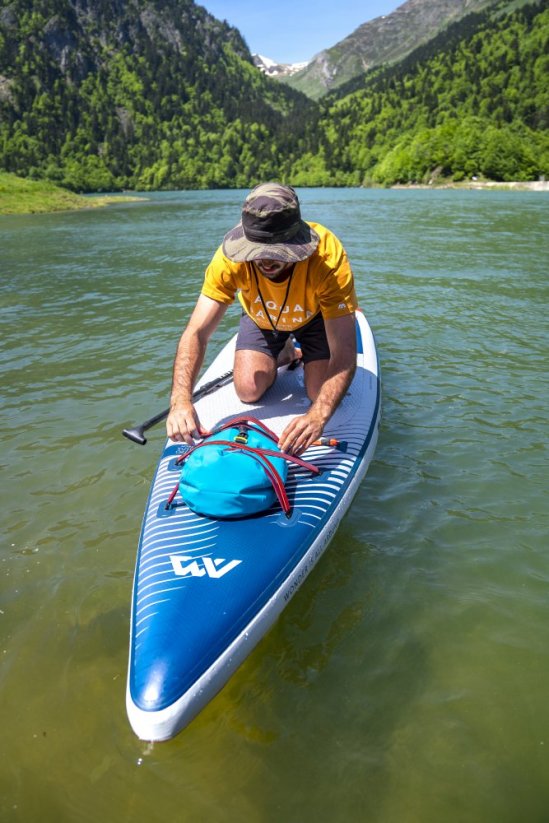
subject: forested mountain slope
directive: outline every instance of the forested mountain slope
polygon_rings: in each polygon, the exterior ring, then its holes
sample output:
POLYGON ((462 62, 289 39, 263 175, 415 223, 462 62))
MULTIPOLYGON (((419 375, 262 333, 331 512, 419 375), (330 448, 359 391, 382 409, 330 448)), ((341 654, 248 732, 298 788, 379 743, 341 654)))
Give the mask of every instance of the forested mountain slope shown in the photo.
POLYGON ((258 72, 239 33, 187 0, 12 0, 0 10, 0 169, 29 177, 50 179, 75 190, 247 187, 265 179, 281 179, 297 185, 353 185, 419 181, 441 176, 483 175, 499 180, 526 180, 549 174, 549 11, 545 0, 527 5, 515 0, 516 11, 508 15, 510 0, 501 0, 487 11, 463 18, 395 66, 368 72, 317 103, 258 72))
POLYGON ((189 0, 12 0, 0 10, 0 168, 23 175, 44 176, 77 190, 133 188, 245 186, 252 179, 277 176, 302 150, 317 113, 314 104, 298 93, 272 82, 259 73, 239 32, 220 22, 189 0))
MULTIPOLYGON (((385 184, 425 181, 441 175, 459 180, 476 174, 497 180, 530 180, 549 175, 549 10, 546 3, 534 3, 498 17, 492 12, 472 15, 457 23, 395 67, 367 74, 326 99, 319 129, 321 145, 314 156, 302 158, 301 171, 295 179, 321 184, 355 185, 374 182, 385 184)), ((501 2, 500 9, 505 10, 509 4, 501 2)))

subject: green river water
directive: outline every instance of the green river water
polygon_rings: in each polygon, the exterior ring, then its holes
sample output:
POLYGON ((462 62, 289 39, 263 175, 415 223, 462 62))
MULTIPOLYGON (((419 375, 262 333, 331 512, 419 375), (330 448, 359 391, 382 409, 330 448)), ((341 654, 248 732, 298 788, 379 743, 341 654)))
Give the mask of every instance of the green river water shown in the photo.
MULTIPOLYGON (((165 433, 159 425, 143 449, 122 438, 120 431, 166 407, 174 349, 201 283, 204 268, 225 231, 237 222, 244 191, 163 193, 139 203, 57 215, 0 217, 3 420, 1 430, 3 521, 0 551, 0 820, 29 822, 318 823, 544 823, 549 820, 549 577, 547 475, 549 196, 543 192, 311 190, 300 190, 303 215, 332 227, 348 248, 361 304, 376 335, 382 371, 383 418, 375 459, 329 550, 274 626, 224 689, 189 727, 168 743, 149 745, 136 739, 125 717, 125 687, 132 578, 141 517, 165 433)), ((234 306, 213 338, 208 359, 235 329, 239 312, 234 306)))

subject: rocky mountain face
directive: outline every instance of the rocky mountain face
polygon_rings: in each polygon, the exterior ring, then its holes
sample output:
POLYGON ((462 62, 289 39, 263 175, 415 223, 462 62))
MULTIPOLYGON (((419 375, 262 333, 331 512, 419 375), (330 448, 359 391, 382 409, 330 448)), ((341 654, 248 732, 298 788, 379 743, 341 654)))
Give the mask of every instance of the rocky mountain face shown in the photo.
POLYGON ((4 36, 2 58, 4 63, 14 62, 23 31, 29 32, 40 54, 57 65, 64 76, 77 82, 105 64, 105 52, 128 47, 139 52, 151 51, 150 45, 164 53, 176 52, 211 59, 218 57, 225 44, 246 61, 251 61, 250 53, 239 31, 215 18, 191 0, 166 0, 148 3, 141 0, 27 0, 7 0, 0 11, 0 31, 4 36))
POLYGON ((313 99, 318 99, 330 91, 346 83, 351 79, 382 64, 397 62, 416 48, 432 38, 448 25, 470 13, 481 10, 493 4, 497 0, 407 0, 391 14, 377 18, 362 25, 342 41, 315 56, 304 69, 290 76, 276 76, 293 88, 303 92, 313 99))

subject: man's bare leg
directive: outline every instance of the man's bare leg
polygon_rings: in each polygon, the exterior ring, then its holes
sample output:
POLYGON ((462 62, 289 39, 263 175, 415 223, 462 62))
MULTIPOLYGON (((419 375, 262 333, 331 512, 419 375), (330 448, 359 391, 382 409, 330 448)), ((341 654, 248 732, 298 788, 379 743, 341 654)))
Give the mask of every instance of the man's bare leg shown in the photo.
MULTIPOLYGON (((257 402, 276 380, 277 366, 290 362, 295 358, 296 351, 290 339, 291 350, 287 343, 276 361, 264 353, 251 350, 239 350, 235 352, 234 376, 235 388, 239 399, 245 403, 252 403, 257 402)), ((314 360, 304 365, 305 385, 309 399, 314 402, 319 393, 326 377, 330 360, 314 360)))
POLYGON ((296 358, 301 356, 300 352, 298 353, 294 345, 293 337, 288 337, 284 346, 284 347, 279 354, 277 360, 277 365, 280 366, 288 364, 294 361, 296 358))
POLYGON ((237 350, 235 354, 234 371, 234 380, 236 392, 240 400, 245 403, 252 403, 257 402, 275 381, 277 372, 277 362, 271 357, 261 352, 250 350, 237 350))
POLYGON ((326 379, 327 374, 330 361, 326 359, 322 360, 314 360, 309 362, 304 365, 304 369, 305 385, 308 397, 314 403, 326 379))

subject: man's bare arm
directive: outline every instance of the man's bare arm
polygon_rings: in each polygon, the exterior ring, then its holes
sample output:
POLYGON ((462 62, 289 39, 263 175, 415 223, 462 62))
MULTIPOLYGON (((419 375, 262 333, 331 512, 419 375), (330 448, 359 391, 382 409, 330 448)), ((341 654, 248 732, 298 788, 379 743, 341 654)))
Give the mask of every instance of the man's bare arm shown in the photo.
POLYGON ((326 424, 333 414, 344 396, 353 378, 356 367, 356 341, 355 316, 353 314, 325 320, 326 333, 330 350, 330 355, 324 380, 316 398, 306 414, 293 419, 282 434, 279 443, 280 450, 299 455, 321 435, 326 424))
POLYGON ((228 307, 201 294, 188 324, 180 339, 175 357, 173 371, 173 379, 169 413, 166 425, 168 437, 179 442, 193 443, 193 436, 199 435, 201 427, 192 402, 193 388, 203 362, 208 342, 228 307))

